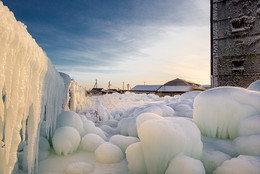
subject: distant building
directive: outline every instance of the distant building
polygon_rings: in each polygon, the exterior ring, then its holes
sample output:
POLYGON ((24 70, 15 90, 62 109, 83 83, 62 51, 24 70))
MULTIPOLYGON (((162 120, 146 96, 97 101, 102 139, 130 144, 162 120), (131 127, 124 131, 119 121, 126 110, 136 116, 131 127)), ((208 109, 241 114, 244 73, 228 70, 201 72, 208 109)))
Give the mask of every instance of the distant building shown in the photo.
POLYGON ((190 82, 182 79, 176 78, 178 79, 175 79, 166 83, 158 89, 157 93, 159 96, 163 96, 167 95, 172 96, 176 95, 180 95, 186 92, 193 91, 202 91, 207 90, 200 85, 196 83, 190 82))
POLYGON ((103 88, 92 88, 89 92, 88 90, 88 94, 104 94, 105 92, 103 88))
POLYGON ((260 79, 260 2, 257 0, 211 0, 211 71, 212 85, 213 87, 222 86, 237 86, 246 87, 254 81, 260 79))
POLYGON ((178 78, 163 84, 165 85, 137 85, 129 91, 132 92, 137 93, 156 94, 160 96, 164 96, 167 95, 172 96, 185 93, 186 92, 199 90, 200 91, 204 91, 205 89, 200 85, 196 83, 185 81, 187 80, 178 79, 178 78))
POLYGON ((135 87, 130 90, 130 92, 139 93, 154 94, 156 94, 158 89, 163 85, 136 85, 135 87))

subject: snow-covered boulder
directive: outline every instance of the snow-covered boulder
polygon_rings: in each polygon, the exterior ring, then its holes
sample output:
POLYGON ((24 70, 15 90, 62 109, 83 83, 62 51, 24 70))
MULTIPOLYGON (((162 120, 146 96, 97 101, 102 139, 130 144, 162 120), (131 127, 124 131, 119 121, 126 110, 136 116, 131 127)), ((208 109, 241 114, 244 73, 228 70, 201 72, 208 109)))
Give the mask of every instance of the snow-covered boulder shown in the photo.
POLYGON ((107 164, 118 163, 122 161, 124 157, 122 152, 120 148, 115 145, 114 145, 110 143, 103 143, 96 149, 95 154, 96 161, 100 163, 107 164))
POLYGON ((260 93, 258 92, 250 91, 242 88, 234 87, 222 87, 218 88, 214 88, 201 93, 195 98, 194 103, 194 110, 193 117, 199 128, 204 136, 221 138, 226 139, 233 139, 239 136, 239 125, 242 119, 252 116, 260 114, 260 93))
POLYGON ((72 127, 61 127, 57 129, 56 129, 52 138, 53 147, 55 151, 58 155, 67 155, 72 153, 76 151, 77 150, 80 143, 80 135, 76 129, 72 127))

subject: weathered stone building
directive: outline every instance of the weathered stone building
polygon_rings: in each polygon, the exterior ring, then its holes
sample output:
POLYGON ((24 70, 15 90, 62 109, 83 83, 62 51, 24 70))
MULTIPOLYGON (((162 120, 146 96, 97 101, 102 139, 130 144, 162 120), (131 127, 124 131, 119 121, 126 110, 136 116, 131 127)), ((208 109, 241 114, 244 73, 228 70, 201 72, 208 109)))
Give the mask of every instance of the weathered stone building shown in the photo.
POLYGON ((237 86, 246 87, 255 80, 260 79, 260 0, 211 0, 211 67, 212 85, 213 87, 220 86, 237 86))

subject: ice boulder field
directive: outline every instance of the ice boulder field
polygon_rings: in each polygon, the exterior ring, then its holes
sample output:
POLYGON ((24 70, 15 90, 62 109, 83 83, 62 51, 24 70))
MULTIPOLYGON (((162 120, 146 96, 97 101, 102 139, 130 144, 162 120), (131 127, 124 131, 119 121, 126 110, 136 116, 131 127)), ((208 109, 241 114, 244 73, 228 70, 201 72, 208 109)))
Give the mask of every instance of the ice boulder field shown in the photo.
POLYGON ((260 81, 253 82, 247 89, 236 87, 218 87, 201 92, 193 91, 180 95, 160 97, 153 94, 136 94, 128 92, 122 94, 116 93, 97 96, 85 96, 85 91, 73 80, 68 75, 58 72, 46 55, 27 31, 24 24, 17 22, 12 12, 0 2, 0 90, 2 95, 0 101, 0 174, 129 174, 232 174, 260 174, 260 81))
MULTIPOLYGON (((67 140, 62 140, 59 147, 53 145, 47 158, 39 162, 39 173, 43 174, 50 173, 106 173, 161 174, 165 173, 170 174, 193 173, 199 174, 208 173, 221 174, 236 173, 240 174, 249 173, 256 174, 260 173, 260 133, 259 128, 260 122, 260 94, 258 90, 233 87, 220 87, 201 92, 190 92, 172 97, 160 97, 152 95, 128 93, 122 94, 117 93, 87 98, 90 107, 79 111, 77 114, 70 111, 63 111, 64 117, 58 117, 59 122, 63 123, 65 129, 71 126, 71 132, 67 131, 62 132, 67 135, 67 140), (73 125, 76 121, 68 121, 67 115, 78 119, 77 128, 84 128, 83 133, 73 125), (69 153, 60 155, 61 149, 69 153), (79 145, 77 137, 82 137, 79 145), (66 147, 65 142, 72 142, 66 147), (74 131, 79 131, 76 136, 74 131), (97 109, 102 106, 102 110, 97 109), (189 114, 192 110, 193 115, 189 114)), ((56 135, 60 132, 58 127, 53 134, 52 143, 54 143, 56 135)))

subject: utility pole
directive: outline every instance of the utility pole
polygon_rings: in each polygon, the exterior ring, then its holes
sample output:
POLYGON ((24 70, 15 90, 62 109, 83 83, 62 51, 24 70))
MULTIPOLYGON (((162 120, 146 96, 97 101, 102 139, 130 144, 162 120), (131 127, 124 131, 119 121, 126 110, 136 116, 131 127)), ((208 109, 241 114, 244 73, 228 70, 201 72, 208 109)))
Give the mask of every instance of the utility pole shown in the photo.
POLYGON ((109 80, 108 86, 108 90, 110 90, 111 84, 109 80))
POLYGON ((93 88, 97 88, 97 78, 96 80, 93 88))
POLYGON ((130 84, 127 84, 127 89, 129 92, 130 88, 130 84))
POLYGON ((144 84, 145 86, 145 81, 144 84))
POLYGON ((123 83, 123 92, 124 90, 124 81, 123 83))

